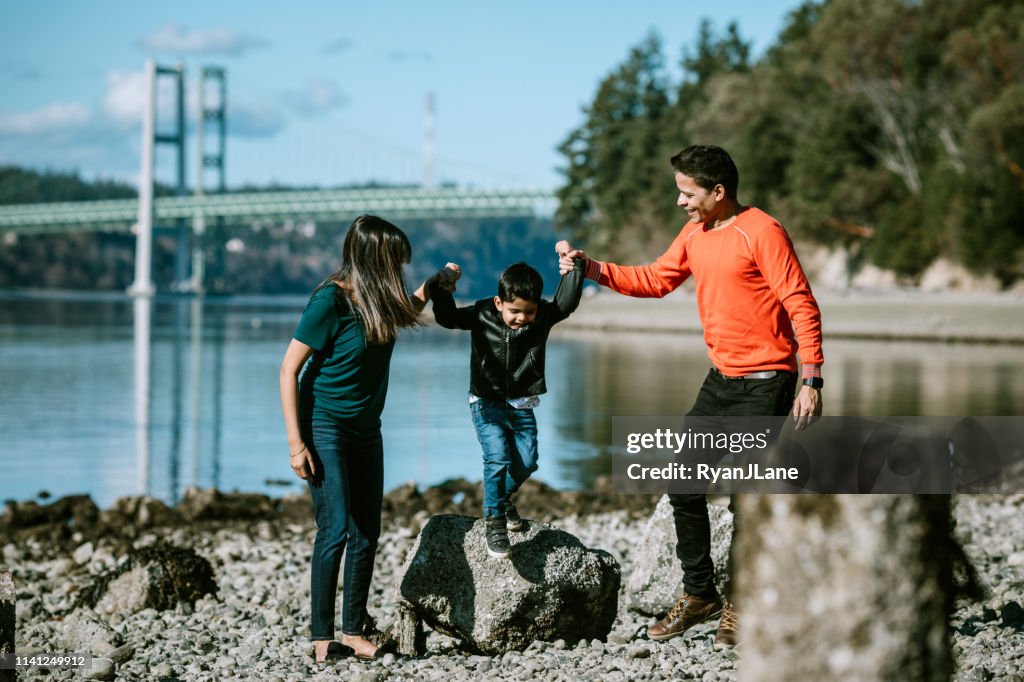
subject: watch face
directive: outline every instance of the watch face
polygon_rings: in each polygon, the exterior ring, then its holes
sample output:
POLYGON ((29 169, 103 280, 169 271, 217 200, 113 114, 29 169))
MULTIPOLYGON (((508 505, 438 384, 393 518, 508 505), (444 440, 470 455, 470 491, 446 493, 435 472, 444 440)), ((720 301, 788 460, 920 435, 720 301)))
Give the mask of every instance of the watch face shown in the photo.
POLYGON ((813 388, 818 389, 823 388, 823 379, 816 377, 812 377, 808 378, 804 378, 802 383, 813 388))

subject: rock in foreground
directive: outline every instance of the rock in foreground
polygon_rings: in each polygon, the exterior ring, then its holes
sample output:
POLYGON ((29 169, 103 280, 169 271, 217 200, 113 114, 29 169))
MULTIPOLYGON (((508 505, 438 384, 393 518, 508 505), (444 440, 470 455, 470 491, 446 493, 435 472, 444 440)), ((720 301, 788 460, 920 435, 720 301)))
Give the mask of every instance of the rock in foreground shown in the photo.
MULTIPOLYGON (((513 549, 508 558, 489 558, 485 548, 483 520, 459 515, 441 515, 430 518, 409 555, 399 579, 399 606, 412 616, 405 627, 409 629, 420 619, 435 629, 461 640, 470 648, 491 655, 524 649, 534 641, 602 639, 609 633, 617 612, 621 570, 614 558, 605 551, 586 548, 577 538, 546 523, 531 522, 526 532, 509 534, 513 549)), ((417 647, 412 633, 399 634, 400 647, 412 654, 417 647)))
MULTIPOLYGON (((683 571, 676 555, 677 542, 672 507, 666 494, 660 500, 645 529, 642 539, 636 546, 633 571, 629 575, 627 590, 631 607, 641 614, 652 616, 664 614, 675 604, 682 592, 683 571)), ((708 507, 711 531, 711 557, 715 567, 715 581, 721 593, 728 578, 728 559, 732 535, 732 514, 724 507, 710 503, 708 507)))
POLYGON ((203 596, 216 593, 217 587, 210 562, 191 549, 176 547, 161 542, 153 546, 137 550, 130 554, 128 560, 116 569, 102 576, 83 592, 81 601, 100 613, 135 612, 148 608, 163 610, 172 608, 180 602, 191 604, 203 596))

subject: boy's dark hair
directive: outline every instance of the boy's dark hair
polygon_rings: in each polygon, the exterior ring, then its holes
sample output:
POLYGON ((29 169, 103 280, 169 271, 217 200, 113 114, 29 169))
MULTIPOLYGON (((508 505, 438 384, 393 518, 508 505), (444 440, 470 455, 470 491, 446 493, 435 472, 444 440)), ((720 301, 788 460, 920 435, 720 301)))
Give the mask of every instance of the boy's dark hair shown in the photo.
POLYGON ((684 149, 670 159, 675 171, 692 178, 698 186, 710 191, 718 184, 722 185, 728 198, 735 199, 738 187, 739 175, 736 165, 728 153, 720 147, 709 145, 693 145, 684 149))
POLYGON ((507 267, 499 278, 498 289, 498 295, 502 301, 509 302, 519 298, 536 303, 540 301, 543 288, 543 280, 539 272, 525 262, 519 262, 507 267))

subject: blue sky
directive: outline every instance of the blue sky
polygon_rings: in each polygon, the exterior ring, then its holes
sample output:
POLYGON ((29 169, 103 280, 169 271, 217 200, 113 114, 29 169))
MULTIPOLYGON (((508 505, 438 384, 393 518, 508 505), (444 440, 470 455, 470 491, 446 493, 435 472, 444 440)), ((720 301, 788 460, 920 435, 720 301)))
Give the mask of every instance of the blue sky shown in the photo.
MULTIPOLYGON (((446 0, 358 2, 220 2, 184 0, 173 2, 36 0, 2 4, 0 19, 0 162, 132 181, 138 175, 143 64, 148 57, 163 65, 185 64, 190 112, 194 104, 196 74, 202 65, 223 66, 227 72, 228 106, 227 175, 228 185, 281 183, 327 186, 363 181, 416 182, 422 178, 427 95, 435 95, 435 179, 479 186, 556 187, 561 158, 554 147, 583 120, 581 110, 593 97, 599 83, 653 29, 660 34, 673 78, 683 49, 694 41, 701 17, 709 17, 719 31, 734 19, 757 54, 770 45, 798 0, 644 1, 450 2, 446 0)), ((171 153, 158 151, 157 177, 168 182, 172 176, 171 153)), ((164 96, 160 107, 169 111, 173 98, 164 96)), ((194 143, 190 138, 186 154, 194 159, 194 143)), ((191 159, 186 164, 190 184, 193 172, 191 159)))

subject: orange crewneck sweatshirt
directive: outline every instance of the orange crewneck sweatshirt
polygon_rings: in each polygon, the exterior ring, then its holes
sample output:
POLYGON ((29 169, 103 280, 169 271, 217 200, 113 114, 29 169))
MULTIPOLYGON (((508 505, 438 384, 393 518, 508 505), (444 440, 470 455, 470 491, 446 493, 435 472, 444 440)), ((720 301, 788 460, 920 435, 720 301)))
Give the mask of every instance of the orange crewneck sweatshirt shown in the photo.
POLYGON ((717 231, 705 230, 704 225, 687 224, 662 256, 649 265, 624 266, 596 261, 588 262, 588 277, 618 292, 635 297, 661 297, 674 290, 692 274, 695 280, 698 308, 711 361, 724 375, 737 376, 765 370, 797 371, 796 355, 798 348, 804 376, 820 376, 820 366, 823 362, 820 312, 787 233, 775 219, 757 208, 748 207, 739 213, 733 223, 717 231))

